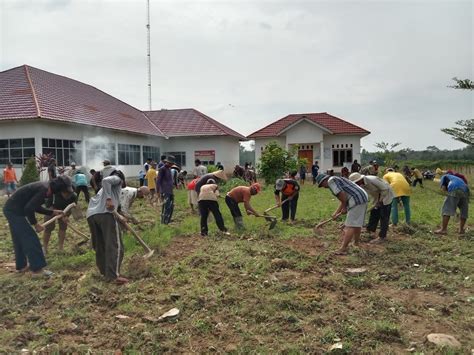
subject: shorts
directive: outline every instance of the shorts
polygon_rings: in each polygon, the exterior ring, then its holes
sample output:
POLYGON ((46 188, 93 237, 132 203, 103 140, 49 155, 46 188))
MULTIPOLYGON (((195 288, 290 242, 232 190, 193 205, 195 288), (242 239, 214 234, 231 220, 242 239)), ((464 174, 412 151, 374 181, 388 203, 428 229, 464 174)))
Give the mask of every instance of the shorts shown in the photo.
POLYGON ((457 207, 459 209, 461 218, 466 219, 468 218, 468 211, 469 203, 468 194, 461 190, 455 190, 447 196, 442 207, 442 216, 455 216, 457 207))
POLYGON ((346 227, 362 227, 364 224, 367 207, 367 203, 357 205, 349 209, 346 217, 345 224, 346 227))
POLYGON ((198 195, 196 191, 194 190, 188 190, 188 202, 190 205, 197 206, 198 204, 198 195))
POLYGON ((10 182, 6 183, 6 189, 7 193, 12 193, 16 191, 16 183, 14 182, 10 182))
MULTIPOLYGON (((67 224, 61 219, 57 220, 57 221, 59 225, 59 229, 64 232, 67 228, 67 224)), ((45 232, 51 232, 55 229, 56 221, 55 221, 45 227, 45 232)), ((45 216, 44 218, 44 222, 46 222, 55 216, 45 216)))

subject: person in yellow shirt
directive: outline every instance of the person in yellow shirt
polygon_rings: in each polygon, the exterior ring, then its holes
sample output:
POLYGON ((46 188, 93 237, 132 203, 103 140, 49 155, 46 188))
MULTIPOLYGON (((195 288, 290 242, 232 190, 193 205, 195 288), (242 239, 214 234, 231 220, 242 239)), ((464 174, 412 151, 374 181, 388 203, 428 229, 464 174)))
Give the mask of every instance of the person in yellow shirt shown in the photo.
POLYGON ((398 213, 398 205, 401 200, 404 208, 405 216, 405 220, 407 224, 410 224, 411 220, 410 197, 411 193, 411 188, 404 176, 400 173, 394 171, 393 169, 389 168, 386 173, 382 178, 389 183, 396 197, 392 201, 391 216, 392 220, 392 224, 396 226, 399 220, 398 213))
POLYGON ((418 182, 422 188, 424 188, 423 183, 423 176, 419 169, 415 168, 411 168, 411 176, 414 177, 413 185, 415 188, 418 182))
POLYGON ((157 166, 156 162, 152 162, 145 176, 150 193, 150 199, 152 203, 155 201, 156 197, 156 181, 158 173, 157 174, 156 166, 157 166))

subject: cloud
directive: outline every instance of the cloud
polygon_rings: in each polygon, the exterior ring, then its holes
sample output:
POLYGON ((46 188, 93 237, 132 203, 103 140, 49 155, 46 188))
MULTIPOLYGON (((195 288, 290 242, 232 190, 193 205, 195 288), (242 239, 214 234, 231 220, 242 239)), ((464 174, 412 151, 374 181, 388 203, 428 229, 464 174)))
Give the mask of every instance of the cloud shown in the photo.
MULTIPOLYGON (((164 2, 151 0, 151 12, 153 100, 155 109, 195 107, 244 134, 248 134, 289 113, 306 112, 329 112, 370 130, 372 134, 362 141, 368 146, 378 141, 402 141, 405 146, 420 148, 435 144, 442 149, 462 146, 440 132, 440 128, 452 126, 456 120, 473 118, 473 94, 447 88, 453 76, 474 78, 472 70, 472 2, 450 1, 324 1, 234 2, 180 1, 164 2)), ((0 2, 0 69, 4 70, 25 63, 93 85, 139 108, 147 108, 145 1, 141 6, 135 1, 19 1, 0 2)))

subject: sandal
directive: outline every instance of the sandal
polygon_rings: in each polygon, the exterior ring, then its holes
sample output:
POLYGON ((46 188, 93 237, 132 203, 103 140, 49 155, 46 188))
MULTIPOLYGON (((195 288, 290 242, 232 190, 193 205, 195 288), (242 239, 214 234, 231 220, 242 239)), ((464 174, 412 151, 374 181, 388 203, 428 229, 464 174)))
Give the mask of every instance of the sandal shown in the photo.
POLYGON ((344 251, 337 251, 333 253, 333 255, 338 256, 347 256, 348 254, 348 252, 344 251))
POLYGON ((129 280, 127 278, 119 276, 120 277, 117 277, 114 281, 113 279, 113 283, 117 284, 118 285, 123 285, 129 282, 129 280))
POLYGON ((437 235, 447 235, 447 231, 442 231, 444 230, 440 229, 433 232, 433 233, 437 235))
POLYGON ((32 278, 49 278, 53 277, 54 273, 52 271, 43 269, 43 270, 38 271, 36 272, 32 272, 32 278))

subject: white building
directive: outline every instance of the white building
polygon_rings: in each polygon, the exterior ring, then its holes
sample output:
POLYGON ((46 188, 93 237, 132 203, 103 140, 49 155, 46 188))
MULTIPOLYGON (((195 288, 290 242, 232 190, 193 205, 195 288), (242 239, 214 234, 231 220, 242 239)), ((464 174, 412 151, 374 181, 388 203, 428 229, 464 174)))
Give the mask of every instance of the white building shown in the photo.
POLYGON ((68 166, 73 160, 79 166, 101 169, 103 159, 108 159, 128 176, 136 176, 148 156, 158 162, 161 154, 175 151, 185 168, 191 169, 196 156, 211 163, 219 161, 227 165, 229 170, 239 161, 239 140, 245 139, 242 135, 193 109, 187 110, 153 111, 150 116, 96 88, 72 79, 25 65, 0 72, 0 167, 5 166, 8 161, 12 161, 19 177, 24 163, 29 157, 43 153, 49 153, 55 157, 59 166, 68 166), (186 126, 182 130, 181 122, 186 126))
POLYGON ((362 137, 370 134, 370 132, 349 122, 324 112, 324 113, 291 114, 249 135, 248 138, 255 140, 255 145, 256 163, 260 160, 261 155, 265 145, 271 141, 275 141, 281 146, 287 149, 294 145, 298 145, 298 157, 308 159, 307 171, 311 173, 311 164, 318 160, 321 172, 333 169, 336 173, 340 171, 343 166, 347 166, 355 160, 360 161, 360 141, 362 137))

